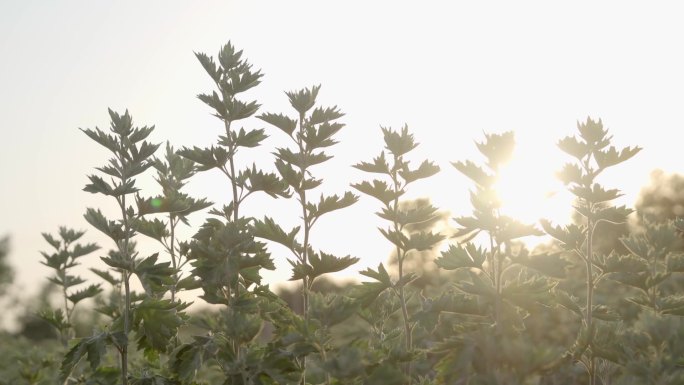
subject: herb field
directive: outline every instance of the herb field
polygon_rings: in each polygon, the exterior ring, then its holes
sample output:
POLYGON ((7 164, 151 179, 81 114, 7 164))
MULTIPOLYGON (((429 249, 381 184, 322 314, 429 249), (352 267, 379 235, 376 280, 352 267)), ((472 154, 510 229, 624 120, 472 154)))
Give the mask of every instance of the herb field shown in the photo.
MULTIPOLYGON (((587 117, 557 140, 557 150, 567 154, 567 164, 556 174, 574 197, 570 224, 541 218, 537 223, 525 223, 502 213, 498 182, 514 152, 516 134, 512 131, 469 138, 482 157, 441 164, 421 156, 419 127, 380 127, 366 138, 377 143, 377 151, 353 166, 367 177, 349 182, 347 190, 327 195, 320 188, 335 176, 325 170, 340 132, 346 129, 342 108, 319 104, 320 85, 284 93, 291 112, 278 114, 243 95, 261 83, 262 73, 229 42, 214 56, 197 52, 198 66, 215 85, 197 97, 215 117, 220 134, 209 148, 151 142, 152 126, 138 126, 128 111, 110 111, 108 128, 83 128, 81 132, 108 152, 81 188, 118 208, 117 215, 104 215, 102 207, 84 207, 84 219, 92 226, 86 231, 62 227, 44 235, 42 263, 49 268, 53 301, 45 301, 25 335, 2 334, 0 384, 247 385, 300 384, 437 385, 684 384, 684 220, 611 203, 621 196, 619 186, 603 186, 602 172, 615 169, 628 175, 630 158, 639 157, 640 146, 616 148, 603 121, 587 117), (376 236, 387 241, 388 260, 375 268, 360 271, 362 283, 342 284, 335 274, 355 269, 359 256, 333 254, 315 247, 319 219, 330 218, 361 200, 372 201, 376 209, 357 221, 382 220, 376 236), (457 188, 470 191, 470 215, 453 218, 426 198, 410 199, 405 197, 416 185, 427 184, 436 173, 463 174, 470 182, 457 188), (221 173, 230 195, 229 204, 222 206, 185 192, 195 175, 206 172, 221 173), (259 195, 288 202, 298 214, 294 228, 250 209, 248 202, 259 195), (286 250, 296 291, 276 290, 264 282, 263 271, 275 269, 273 251, 286 250), (212 309, 195 313, 183 299, 191 291, 212 309), (140 189, 139 178, 155 178, 160 193, 140 189), (288 139, 288 145, 270 149, 263 141, 272 135, 288 139), (137 250, 138 242, 152 239, 158 251, 150 254, 137 250), (102 232, 110 241, 98 245, 87 241, 92 232, 102 232), (75 268, 85 260, 99 260, 99 267, 88 270, 75 268), (540 237, 546 241, 531 249, 524 241, 540 237), (193 237, 179 236, 179 229, 190 227, 193 237), (449 229, 436 226, 448 216, 449 229)), ((340 237, 351 223, 339 222, 340 237)), ((12 252, 3 240, 0 255, 12 252)))

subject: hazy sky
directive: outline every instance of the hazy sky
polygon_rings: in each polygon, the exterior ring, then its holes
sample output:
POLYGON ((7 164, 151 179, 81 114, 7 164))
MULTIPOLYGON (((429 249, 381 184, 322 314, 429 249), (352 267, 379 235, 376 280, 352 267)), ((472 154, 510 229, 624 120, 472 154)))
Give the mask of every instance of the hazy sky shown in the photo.
MULTIPOLYGON (((153 141, 170 141, 175 147, 212 144, 222 125, 194 95, 211 90, 211 82, 193 55, 194 50, 214 55, 228 39, 245 51, 246 58, 265 73, 262 84, 249 94, 263 105, 261 112, 290 112, 284 92, 321 83, 320 101, 325 105, 337 105, 348 115, 331 163, 314 170, 326 178, 324 192, 339 192, 366 176, 348 166, 377 155, 382 147, 380 125, 398 128, 406 122, 421 144, 415 152, 416 159, 431 158, 443 168, 439 176, 417 185, 411 196, 430 195, 438 206, 456 213, 468 212, 467 192, 471 185, 448 162, 477 157, 474 141, 483 139, 483 132, 515 131, 518 145, 518 171, 513 171, 514 198, 529 194, 510 210, 532 219, 541 214, 561 221, 567 202, 560 193, 550 201, 538 201, 544 191, 559 188, 552 175, 566 159, 554 146, 558 139, 574 133, 577 119, 602 118, 618 146, 637 145, 645 148, 637 157, 603 176, 602 183, 625 190, 624 203, 632 205, 653 168, 684 173, 681 155, 684 121, 684 56, 681 52, 684 28, 678 6, 649 2, 647 7, 625 2, 551 2, 251 1, 237 2, 215 1, 0 1, 0 218, 0 233, 12 237, 12 259, 23 294, 35 293, 49 271, 40 262, 39 250, 49 249, 39 233, 56 231, 61 224, 89 231, 83 239, 113 246, 81 218, 87 207, 98 207, 114 214, 110 200, 83 192, 87 174, 106 162, 108 154, 76 128, 108 127, 107 106, 121 112, 128 108, 138 125, 156 125, 153 141)), ((389 246, 376 229, 378 204, 365 196, 355 207, 323 219, 313 234, 314 246, 339 254, 351 254, 362 258, 347 274, 375 265, 387 258, 389 246)), ((259 218, 267 212, 289 226, 297 222, 296 202, 263 199, 250 202, 248 211, 259 218)), ((230 194, 226 180, 218 174, 206 173, 193 180, 188 191, 223 204, 230 194)), ((248 159, 270 170, 272 147, 286 143, 280 132, 269 128, 270 139, 248 159)), ((273 248, 279 271, 268 276, 274 282, 290 277, 283 250, 273 248)), ((149 172, 139 182, 149 195, 158 192, 149 172)), ((262 127, 260 120, 245 120, 244 127, 262 127)), ((94 255, 85 264, 104 267, 94 255)), ((201 215, 194 215, 192 225, 202 224, 201 215)))

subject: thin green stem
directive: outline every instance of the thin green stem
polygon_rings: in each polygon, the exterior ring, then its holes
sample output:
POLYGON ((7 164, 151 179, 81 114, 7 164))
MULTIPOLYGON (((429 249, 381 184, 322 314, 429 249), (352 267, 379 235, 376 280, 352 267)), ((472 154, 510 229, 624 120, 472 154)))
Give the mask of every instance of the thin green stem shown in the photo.
MULTIPOLYGON (((593 300, 594 290, 593 267, 593 236, 594 230, 591 218, 587 218, 587 254, 585 259, 586 275, 586 291, 587 291, 585 320, 588 334, 588 344, 591 349, 590 354, 589 371, 590 385, 595 385, 596 378, 595 373, 595 357, 593 351, 594 328, 593 321, 593 300)), ((593 208, 591 202, 586 201, 590 213, 593 208)))
MULTIPOLYGON (((587 366, 589 378, 589 385, 596 385, 596 358, 593 351, 594 335, 593 310, 593 302, 594 290, 596 282, 593 275, 593 240, 596 223, 594 223, 591 217, 595 208, 594 203, 587 199, 583 199, 589 214, 585 216, 587 221, 586 250, 586 255, 582 255, 581 250, 576 250, 585 262, 586 278, 586 306, 584 322, 588 333, 589 361, 587 366)), ((585 182, 583 187, 590 189, 597 174, 591 167, 591 152, 580 163, 586 174, 591 177, 585 182)))
POLYGON ((176 216, 172 213, 169 214, 170 232, 170 246, 169 250, 173 268, 175 272, 174 273, 174 282, 171 288, 171 301, 175 303, 175 298, 177 289, 177 285, 179 280, 179 273, 176 271, 178 267, 178 261, 176 260, 175 249, 175 228, 176 224, 174 221, 176 216))
MULTIPOLYGON (((405 345, 407 352, 411 352, 413 348, 412 333, 405 294, 404 285, 403 285, 398 289, 404 327, 405 339, 405 345)), ((401 191, 402 187, 397 174, 398 164, 402 162, 401 157, 394 155, 394 163, 390 175, 392 180, 395 196, 401 191)), ((396 246, 399 282, 403 279, 404 275, 403 270, 403 263, 407 253, 398 246, 396 246)), ((406 372, 408 379, 408 384, 411 385, 412 381, 412 363, 408 362, 406 365, 406 372)), ((390 208, 395 212, 399 212, 399 199, 396 197, 393 202, 393 207, 390 208)), ((394 232, 401 233, 403 229, 395 220, 393 223, 394 232)))
MULTIPOLYGON (((129 281, 130 275, 128 271, 122 270, 124 289, 124 315, 124 333, 127 339, 131 328, 130 327, 131 300, 130 295, 130 283, 129 281)), ((122 258, 126 261, 130 261, 129 247, 130 227, 126 210, 126 196, 124 193, 119 201, 122 214, 122 220, 124 227, 124 233, 123 244, 120 248, 122 258)), ((128 385, 128 344, 127 342, 122 346, 121 353, 121 377, 122 385, 128 385)), ((125 159, 121 152, 119 158, 120 163, 123 167, 125 159)), ((126 185, 127 181, 127 177, 123 176, 121 180, 122 185, 126 185)), ((120 143, 124 143, 123 136, 120 143)), ((123 146, 121 151, 124 151, 123 146)))
POLYGON ((231 121, 227 120, 224 123, 226 133, 226 137, 229 141, 229 152, 230 156, 228 158, 230 170, 230 174, 229 177, 231 181, 231 185, 233 197, 233 220, 237 223, 239 216, 239 197, 238 195, 235 168, 234 161, 235 149, 234 144, 230 141, 231 135, 231 121))
MULTIPOLYGON (((305 185, 307 166, 300 166, 301 179, 301 183, 298 190, 299 199, 302 211, 302 217, 304 228, 303 250, 301 251, 300 261, 304 266, 308 265, 309 238, 310 236, 311 224, 306 206, 307 204, 307 198, 305 185)), ((310 285, 308 276, 304 275, 302 279, 302 297, 303 301, 302 308, 305 324, 308 330, 309 318, 309 293, 310 285)), ((299 122, 299 136, 296 140, 293 136, 301 154, 304 154, 308 151, 303 143, 304 129, 304 113, 300 113, 299 122)), ((302 380, 302 385, 306 385, 306 370, 307 360, 305 355, 302 360, 303 369, 302 380)))

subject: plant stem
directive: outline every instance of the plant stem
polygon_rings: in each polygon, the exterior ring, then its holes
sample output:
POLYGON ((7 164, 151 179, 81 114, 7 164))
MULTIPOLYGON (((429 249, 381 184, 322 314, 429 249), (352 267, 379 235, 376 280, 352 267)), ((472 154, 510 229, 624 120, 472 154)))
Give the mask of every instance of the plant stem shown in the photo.
MULTIPOLYGON (((125 288, 125 296, 124 319, 124 333, 126 337, 128 337, 130 325, 129 323, 130 311, 130 290, 129 279, 130 275, 126 272, 124 272, 125 278, 124 282, 125 288)), ((128 367, 127 363, 128 355, 128 344, 127 340, 121 351, 122 383, 124 385, 128 384, 127 378, 128 374, 128 367)))
MULTIPOLYGON (((66 279, 66 266, 60 271, 62 283, 62 289, 64 304, 64 310, 67 323, 70 321, 70 312, 68 306, 68 301, 66 279)), ((63 346, 67 348, 69 336, 69 328, 65 329, 67 330, 61 331, 60 329, 60 337, 63 346)), ((67 252, 67 248, 65 244, 64 252, 67 252)))
MULTIPOLYGON (((300 166, 301 178, 301 184, 298 192, 300 203, 302 210, 302 216, 304 227, 304 232, 303 249, 301 255, 301 263, 306 266, 308 262, 309 238, 311 225, 306 207, 307 203, 306 189, 304 187, 304 183, 307 171, 306 166, 300 166)), ((310 284, 308 276, 304 275, 302 279, 303 283, 302 290, 303 305, 302 305, 305 324, 308 331, 309 317, 309 294, 310 284)), ((304 135, 304 129, 303 125, 304 119, 304 113, 300 113, 299 122, 299 129, 300 133, 299 138, 295 140, 299 148, 300 153, 304 154, 307 151, 305 147, 302 139, 304 135)), ((306 355, 303 359, 303 366, 302 385, 306 384, 306 355)))
MULTIPOLYGON (((404 288, 403 286, 399 288, 399 294, 401 305, 403 321, 404 321, 404 329, 406 337, 406 348, 408 352, 412 352, 412 333, 409 321, 409 317, 407 309, 407 305, 404 292, 404 288)), ((408 378, 408 384, 411 385, 412 381, 412 362, 408 361, 406 370, 408 378)), ((403 256, 399 261, 399 279, 403 278, 403 256)))
MULTIPOLYGON (((237 223, 239 218, 239 208, 240 202, 238 194, 238 189, 236 177, 234 158, 236 150, 231 138, 231 120, 224 120, 225 131, 228 142, 228 149, 229 155, 228 159, 229 165, 229 169, 227 173, 231 183, 233 211, 232 209, 233 222, 237 223)), ((240 343, 234 339, 231 343, 233 351, 238 361, 241 359, 241 354, 240 343)), ((236 299, 240 294, 240 288, 239 277, 233 295, 236 299)), ((241 371, 241 376, 245 383, 245 378, 244 371, 241 371)))
MULTIPOLYGON (((130 326, 130 289, 129 278, 130 276, 128 272, 124 272, 125 301, 124 312, 124 333, 127 339, 129 334, 130 326)), ((121 352, 122 384, 127 385, 128 384, 127 379, 128 367, 127 363, 128 357, 128 339, 122 348, 121 352)))
MULTIPOLYGON (((587 254, 585 263, 586 265, 586 274, 587 278, 586 285, 587 294, 586 305, 586 322, 588 334, 588 343, 591 350, 589 370, 590 381, 590 385, 595 385, 596 378, 595 375, 595 357, 593 351, 593 339, 594 335, 593 324, 593 295, 594 291, 593 270, 593 233, 594 231, 592 222, 590 218, 587 218, 587 254)), ((587 202, 590 214, 593 208, 591 203, 587 202)))
MULTIPOLYGON (((175 251, 175 228, 176 224, 175 222, 175 217, 173 213, 169 213, 170 233, 170 253, 172 264, 174 271, 177 269, 178 265, 176 258, 175 251)), ((175 302, 175 297, 177 289, 177 285, 179 280, 179 276, 178 272, 175 272, 174 283, 171 288, 171 302, 175 302)))
MULTIPOLYGON (((123 269, 124 293, 124 334, 126 338, 126 342, 121 350, 121 375, 122 385, 127 385, 128 369, 128 337, 130 329, 130 315, 131 309, 130 286, 129 278, 131 273, 123 269)), ((122 214, 122 219, 124 227, 124 233, 123 246, 120 250, 123 260, 130 262, 129 245, 130 230, 126 208, 126 195, 121 195, 120 206, 122 214)), ((122 177, 121 180, 122 185, 126 185, 127 181, 127 177, 122 177)), ((124 157, 120 156, 119 160, 122 165, 124 164, 124 157)), ((122 137, 120 142, 124 142, 122 137)))
MULTIPOLYGON (((399 293, 405 336, 405 344, 407 352, 411 352, 413 347, 412 340, 412 334, 404 289, 404 284, 399 289, 399 293)), ((401 189, 401 184, 399 181, 397 174, 397 165, 402 162, 401 157, 394 155, 394 164, 391 173, 395 196, 396 196, 401 189)), ((403 280, 403 263, 407 253, 397 245, 396 247, 398 266, 398 271, 399 281, 403 280)), ((408 379, 408 384, 411 385, 412 381, 412 363, 408 362, 406 365, 406 372, 408 379)), ((399 212, 399 201, 397 196, 393 202, 393 207, 390 209, 395 212, 399 212)), ((395 233, 399 233, 403 230, 395 220, 393 223, 395 233)))
MULTIPOLYGON (((233 220, 237 223, 239 216, 239 200, 237 188, 236 176, 234 163, 235 149, 234 145, 231 140, 229 144, 229 152, 230 156, 228 157, 230 170, 230 176, 233 198, 233 220)), ((230 140, 231 121, 225 121, 226 137, 230 140)))

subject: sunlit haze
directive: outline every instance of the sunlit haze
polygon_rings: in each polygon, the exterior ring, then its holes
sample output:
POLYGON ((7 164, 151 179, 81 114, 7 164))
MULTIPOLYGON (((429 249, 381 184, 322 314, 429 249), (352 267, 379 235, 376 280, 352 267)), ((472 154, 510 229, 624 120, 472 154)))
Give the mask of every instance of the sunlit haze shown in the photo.
MULTIPOLYGON (((553 175, 568 158, 555 147, 559 138, 576 133, 576 121, 600 117, 619 147, 637 144, 645 149, 633 159, 600 177, 601 184, 625 190, 620 203, 633 206, 639 191, 653 169, 684 173, 681 151, 684 128, 684 57, 680 51, 684 28, 678 6, 649 3, 648 9, 632 2, 412 2, 226 1, 188 2, 180 1, 52 2, 26 0, 0 3, 0 128, 0 235, 11 235, 11 258, 22 297, 35 294, 49 273, 38 252, 49 248, 39 233, 56 231, 61 224, 88 231, 83 240, 99 242, 105 250, 113 245, 83 220, 87 206, 115 212, 109 200, 82 191, 89 174, 107 161, 108 154, 77 129, 109 126, 108 107, 121 112, 128 109, 137 125, 156 125, 153 142, 170 141, 175 147, 212 145, 222 125, 195 95, 213 90, 210 80, 192 53, 196 51, 214 55, 229 39, 266 77, 247 97, 259 100, 262 112, 291 113, 284 92, 321 83, 320 104, 339 106, 346 114, 339 144, 330 152, 335 158, 314 171, 324 178, 323 193, 340 193, 368 176, 350 166, 378 155, 383 146, 380 126, 400 127, 406 122, 420 144, 415 153, 416 159, 430 158, 443 169, 437 176, 414 185, 407 198, 430 196, 434 204, 454 216, 469 214, 468 191, 473 185, 448 162, 479 158, 475 144, 487 134, 514 130, 518 147, 499 184, 505 213, 533 224, 542 216, 558 223, 568 222, 570 199, 553 175)), ((313 232, 313 246, 339 255, 356 255, 362 261, 337 277, 358 277, 358 271, 386 260, 392 248, 378 232, 377 203, 364 196, 357 205, 324 218, 313 232)), ((259 197, 243 208, 258 218, 268 213, 287 228, 299 224, 296 202, 259 197)), ((225 177, 210 171, 190 180, 188 192, 223 205, 231 197, 225 177)), ((243 161, 272 171, 272 148, 287 144, 282 134, 269 129, 265 148, 244 153, 243 161)), ((274 284, 290 277, 286 251, 273 247, 277 270, 265 275, 274 284)), ((159 190, 150 173, 140 178, 139 186, 152 194, 159 190)), ((189 217, 194 227, 202 223, 204 213, 189 217)), ((258 119, 247 119, 244 127, 263 127, 258 119)), ((139 238, 142 250, 152 250, 154 245, 139 238)), ((84 267, 104 266, 95 256, 84 267)), ((184 227, 179 236, 190 237, 193 230, 184 227)))
POLYGON ((532 224, 536 223, 541 219, 548 219, 556 223, 565 223, 569 221, 570 217, 572 198, 566 191, 562 183, 554 177, 538 178, 539 173, 549 176, 554 174, 556 170, 552 169, 559 163, 557 158, 563 155, 557 151, 552 158, 544 159, 535 151, 534 146, 527 146, 517 149, 511 161, 500 170, 500 178, 495 185, 501 201, 501 213, 516 218, 523 222, 532 224))

